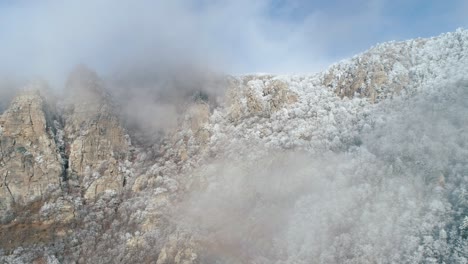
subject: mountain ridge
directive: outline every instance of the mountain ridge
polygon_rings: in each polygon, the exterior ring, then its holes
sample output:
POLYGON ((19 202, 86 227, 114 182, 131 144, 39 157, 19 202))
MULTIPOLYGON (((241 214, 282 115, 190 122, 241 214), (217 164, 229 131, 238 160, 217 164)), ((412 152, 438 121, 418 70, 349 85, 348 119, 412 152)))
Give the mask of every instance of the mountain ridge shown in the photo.
POLYGON ((464 195, 466 146, 462 143, 467 137, 464 97, 467 83, 468 59, 464 52, 468 46, 468 31, 462 29, 438 37, 380 44, 356 56, 332 65, 324 72, 308 75, 250 75, 226 78, 225 82, 216 83, 225 93, 224 97, 196 87, 192 96, 185 96, 183 111, 177 115, 177 125, 146 145, 140 143, 122 118, 112 98, 97 75, 84 67, 78 68, 69 78, 68 100, 47 102, 38 92, 27 91, 20 94, 0 118, 2 177, 0 258, 7 262, 70 263, 126 263, 132 261, 147 263, 304 263, 313 259, 321 263, 348 263, 449 261, 463 263, 467 248, 466 229, 461 228, 468 206, 464 195), (51 153, 44 163, 56 167, 52 191, 42 192, 22 201, 14 197, 26 196, 28 177, 44 178, 37 173, 47 149, 51 153), (452 130, 440 132, 450 136, 446 148, 441 142, 447 140, 430 130, 444 131, 444 127, 452 130), (434 105, 431 119, 426 119, 427 102, 434 105), (394 247, 378 239, 380 235, 403 247, 394 247), (18 179, 16 191, 11 191, 10 175, 18 179), (27 134, 24 139, 8 131, 22 131, 27 134), (29 117, 31 105, 37 118, 29 117), (405 201, 396 207, 393 199, 405 201), (419 141, 412 149, 404 147, 419 141), (394 235, 385 225, 396 230, 394 235), (395 143, 394 150, 386 142, 395 143), (404 135, 402 140, 393 131, 404 135), (45 235, 34 236, 39 230, 45 235), (39 139, 48 141, 38 145, 39 139), (434 121, 432 129, 426 126, 434 121))

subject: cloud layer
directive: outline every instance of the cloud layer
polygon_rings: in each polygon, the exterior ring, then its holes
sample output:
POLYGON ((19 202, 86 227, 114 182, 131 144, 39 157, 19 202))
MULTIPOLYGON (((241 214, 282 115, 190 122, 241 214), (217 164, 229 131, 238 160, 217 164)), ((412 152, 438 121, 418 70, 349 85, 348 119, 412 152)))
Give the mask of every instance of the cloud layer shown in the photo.
POLYGON ((9 75, 42 76, 48 79, 61 79, 75 64, 83 63, 104 73, 112 72, 122 66, 128 67, 134 65, 188 64, 199 65, 215 70, 233 73, 268 72, 278 73, 299 72, 311 72, 319 70, 336 60, 353 54, 381 41, 419 36, 422 27, 425 34, 436 34, 443 30, 453 30, 467 21, 455 11, 466 6, 462 1, 456 1, 442 9, 434 10, 426 8, 421 11, 414 11, 418 4, 408 4, 403 1, 369 0, 337 1, 302 1, 264 0, 256 1, 210 0, 140 1, 109 0, 95 1, 63 1, 48 0, 44 1, 8 1, 0 4, 0 37, 2 41, 0 73, 9 75), (433 33, 427 23, 438 25, 433 33), (440 14, 434 17, 434 13, 440 10, 440 14))

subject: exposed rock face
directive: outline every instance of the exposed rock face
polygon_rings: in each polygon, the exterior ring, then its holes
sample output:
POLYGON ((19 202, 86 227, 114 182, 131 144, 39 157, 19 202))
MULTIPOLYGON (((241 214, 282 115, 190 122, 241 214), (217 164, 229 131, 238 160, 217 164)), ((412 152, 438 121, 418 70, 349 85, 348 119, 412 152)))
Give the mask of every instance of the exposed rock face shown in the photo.
POLYGON ((121 171, 121 163, 127 156, 130 142, 123 129, 97 76, 90 71, 80 67, 71 75, 68 85, 68 98, 65 104, 65 112, 62 117, 56 114, 51 102, 47 102, 36 87, 32 87, 28 90, 21 92, 12 102, 10 106, 0 118, 0 172, 1 178, 0 187, 0 209, 7 209, 14 203, 23 205, 33 200, 41 198, 55 190, 59 189, 62 181, 68 184, 71 189, 87 199, 93 199, 99 194, 107 190, 117 191, 121 190, 124 184, 124 175, 121 171), (66 125, 62 131, 63 120, 66 125))
POLYGON ((35 199, 41 198, 59 188, 62 176, 63 164, 55 138, 55 129, 53 125, 55 117, 43 98, 37 90, 29 90, 20 93, 12 102, 10 107, 0 118, 0 172, 1 178, 0 187, 0 209, 8 209, 11 203, 24 204, 35 199))
POLYGON ((119 167, 119 163, 125 159, 128 153, 129 141, 114 112, 100 80, 94 73, 84 68, 80 68, 71 74, 67 87, 69 94, 65 119, 65 134, 69 145, 68 149, 70 180, 80 186, 82 193, 86 199, 93 199, 101 193, 107 190, 120 191, 124 184, 124 176, 119 167))

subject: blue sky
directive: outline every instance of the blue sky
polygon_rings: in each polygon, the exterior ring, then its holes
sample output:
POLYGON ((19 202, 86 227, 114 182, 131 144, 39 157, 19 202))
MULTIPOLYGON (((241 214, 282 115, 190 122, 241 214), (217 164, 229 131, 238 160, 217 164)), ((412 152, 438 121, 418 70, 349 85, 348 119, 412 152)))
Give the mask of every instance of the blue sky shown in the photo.
POLYGON ((61 1, 55 0, 25 1, 0 0, 0 75, 13 74, 58 79, 77 63, 84 63, 101 72, 108 73, 120 68, 145 65, 152 67, 170 64, 186 64, 231 73, 270 72, 275 73, 312 72, 319 71, 337 60, 351 56, 381 42, 433 36, 468 25, 468 1, 462 0, 441 1, 405 0, 236 0, 174 0, 170 1, 148 0, 133 1, 127 0, 99 0, 61 1))

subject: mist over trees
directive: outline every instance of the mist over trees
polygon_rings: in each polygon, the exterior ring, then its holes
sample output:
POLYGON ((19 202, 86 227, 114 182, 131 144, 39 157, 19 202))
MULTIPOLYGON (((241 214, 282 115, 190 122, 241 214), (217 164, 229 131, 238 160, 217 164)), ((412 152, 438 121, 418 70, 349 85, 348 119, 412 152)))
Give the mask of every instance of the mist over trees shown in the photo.
MULTIPOLYGON (((83 65, 75 69, 61 92, 67 96, 52 96, 42 91, 49 88, 46 84, 26 86, 41 89, 27 100, 19 100, 0 120, 1 168, 15 168, 19 176, 31 164, 47 165, 34 137, 46 138, 59 172, 53 191, 41 193, 25 204, 2 203, 1 228, 0 260, 9 263, 260 263, 468 263, 468 81, 466 77, 468 31, 458 30, 433 39, 381 44, 367 52, 333 65, 326 72, 309 75, 260 75, 224 76, 199 67, 168 66, 127 68, 113 75, 100 76, 83 65), (42 103, 36 109, 44 123, 40 126, 42 134, 36 135, 29 107, 38 100, 42 103), (25 135, 22 145, 14 138, 25 135), (4 123, 18 129, 8 129, 3 130, 4 123), (80 165, 74 173, 69 173, 76 164, 80 165), (20 127, 30 128, 26 134, 20 127)), ((0 110, 5 109, 18 86, 13 82, 0 80, 0 110)), ((8 187, 5 175, 1 187, 8 187)))

